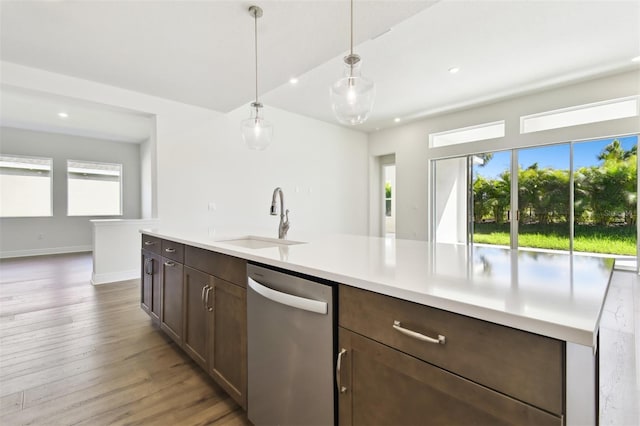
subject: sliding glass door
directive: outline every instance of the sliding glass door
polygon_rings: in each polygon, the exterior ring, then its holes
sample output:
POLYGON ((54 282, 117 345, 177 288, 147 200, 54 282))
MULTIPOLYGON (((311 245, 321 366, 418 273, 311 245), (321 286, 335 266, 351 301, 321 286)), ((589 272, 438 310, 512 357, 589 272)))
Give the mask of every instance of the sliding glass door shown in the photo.
POLYGON ((637 148, 638 136, 629 136, 613 139, 597 140, 575 143, 573 147, 574 179, 574 251, 585 252, 607 253, 621 255, 635 255, 637 244, 637 148))
POLYGON ((470 219, 472 227, 471 241, 476 243, 509 246, 511 239, 511 161, 511 151, 498 151, 473 155, 469 157, 471 161, 471 180, 472 184, 470 209, 472 213, 470 219))
POLYGON ((637 148, 638 136, 633 136, 567 143, 476 154, 432 161, 433 171, 433 235, 436 242, 496 245, 515 248, 527 248, 623 255, 637 255, 637 148))
POLYGON ((518 247, 522 247, 561 250, 570 250, 571 198, 570 169, 570 144, 560 144, 547 146, 517 150, 518 165, 517 176, 519 221, 518 226, 518 247))

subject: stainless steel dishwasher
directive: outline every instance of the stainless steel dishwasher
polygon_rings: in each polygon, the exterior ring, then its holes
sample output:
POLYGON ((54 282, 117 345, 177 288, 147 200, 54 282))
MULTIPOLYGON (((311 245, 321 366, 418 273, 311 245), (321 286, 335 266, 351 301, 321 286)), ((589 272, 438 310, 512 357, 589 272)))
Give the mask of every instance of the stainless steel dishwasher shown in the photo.
POLYGON ((272 425, 331 425, 335 423, 334 412, 333 358, 334 351, 334 286, 317 282, 251 264, 247 266, 248 274, 247 310, 248 320, 248 418, 255 426, 272 425))

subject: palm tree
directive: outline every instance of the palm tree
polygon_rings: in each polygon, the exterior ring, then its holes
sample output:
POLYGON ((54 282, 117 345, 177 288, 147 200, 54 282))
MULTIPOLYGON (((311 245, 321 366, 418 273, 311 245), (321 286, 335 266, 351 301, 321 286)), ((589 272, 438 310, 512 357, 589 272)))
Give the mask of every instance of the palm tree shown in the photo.
POLYGON ((598 160, 602 160, 606 161, 613 160, 619 161, 624 159, 625 155, 625 151, 622 147, 618 139, 615 139, 601 151, 597 158, 598 160))

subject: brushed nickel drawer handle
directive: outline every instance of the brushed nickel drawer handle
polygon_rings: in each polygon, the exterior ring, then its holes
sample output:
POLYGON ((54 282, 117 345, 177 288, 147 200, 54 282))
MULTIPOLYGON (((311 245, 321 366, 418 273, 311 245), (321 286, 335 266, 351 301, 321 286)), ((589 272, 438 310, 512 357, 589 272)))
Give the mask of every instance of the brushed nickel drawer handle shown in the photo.
POLYGON ((212 290, 213 292, 213 287, 209 286, 206 287, 208 287, 206 292, 205 295, 205 305, 208 312, 212 312, 213 311, 213 307, 210 307, 209 304, 209 294, 212 290))
POLYGON ((339 392, 340 393, 345 393, 347 389, 346 387, 341 385, 341 364, 343 356, 347 353, 347 350, 343 348, 338 354, 337 358, 336 367, 336 385, 339 392))
POLYGON ((176 266, 175 265, 175 263, 170 261, 166 261, 165 263, 164 261, 164 265, 170 267, 176 266))
POLYGON ((153 259, 151 258, 147 258, 145 261, 145 273, 148 275, 153 275, 153 259), (151 268, 148 267, 151 266, 151 268))
POLYGON ((201 299, 203 306, 203 308, 206 308, 205 303, 205 293, 207 290, 209 286, 208 285, 204 285, 202 289, 201 299))
POLYGON ((394 320, 393 328, 403 334, 421 341, 427 342, 429 343, 440 344, 444 345, 446 342, 446 337, 439 334, 437 339, 422 334, 402 327, 400 321, 394 320))
POLYGON ((173 253, 177 250, 174 248, 167 248, 166 247, 165 252, 169 253, 173 253))
POLYGON ((154 245, 158 242, 155 241, 145 241, 144 244, 145 246, 149 246, 154 245))

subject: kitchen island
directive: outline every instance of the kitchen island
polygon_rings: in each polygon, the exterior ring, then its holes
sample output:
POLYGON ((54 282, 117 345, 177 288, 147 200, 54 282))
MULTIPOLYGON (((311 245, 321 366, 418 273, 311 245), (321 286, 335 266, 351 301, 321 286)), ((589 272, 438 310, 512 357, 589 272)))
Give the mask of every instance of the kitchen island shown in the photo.
MULTIPOLYGON (((597 347, 599 322, 613 264, 610 259, 522 250, 515 251, 493 247, 474 247, 348 235, 327 236, 300 244, 265 246, 261 248, 243 247, 226 240, 243 237, 239 234, 213 238, 194 232, 150 229, 142 231, 145 235, 228 256, 340 284, 339 325, 341 342, 354 343, 362 350, 367 345, 385 345, 375 350, 392 348, 409 363, 419 359, 425 364, 438 366, 449 375, 442 380, 446 389, 458 389, 460 378, 473 381, 474 386, 498 391, 510 397, 509 403, 523 401, 539 410, 536 415, 552 414, 559 422, 549 424, 597 424, 597 347), (400 333, 387 336, 373 328, 374 320, 363 326, 357 320, 366 314, 376 318, 414 310, 417 320, 404 319, 415 330, 425 318, 431 318, 440 328, 426 331, 445 334, 447 340, 439 354, 434 352, 439 346, 431 344, 426 350, 397 339, 400 333), (489 363, 505 372, 476 368, 467 360, 456 360, 459 355, 446 353, 456 348, 466 351, 467 358, 489 363), (511 340, 536 347, 504 347, 491 339, 511 340), (525 358, 528 353, 535 354, 538 347, 541 351, 537 360, 525 358), (373 305, 382 307, 378 312, 366 312, 373 305), (519 365, 528 372, 514 374, 519 365), (479 340, 461 344, 462 338, 479 340), (519 393, 525 382, 532 385, 519 393), (551 379, 539 380, 546 372, 551 379), (359 342, 363 335, 371 341, 359 342)), ((340 396, 340 422, 347 418, 357 421, 359 405, 340 396), (343 407, 348 407, 352 410, 344 414, 343 407)), ((498 411, 519 413, 537 421, 542 421, 519 406, 501 406, 503 400, 488 401, 481 398, 482 404, 495 404, 498 411)), ((359 379, 355 373, 347 372, 343 382, 354 385, 353 392, 344 392, 352 398, 359 379)), ((356 358, 349 360, 348 355, 344 365, 351 369, 356 358)), ((472 395, 481 388, 472 387, 467 390, 472 395)), ((388 326, 394 326, 395 317, 388 326)))

